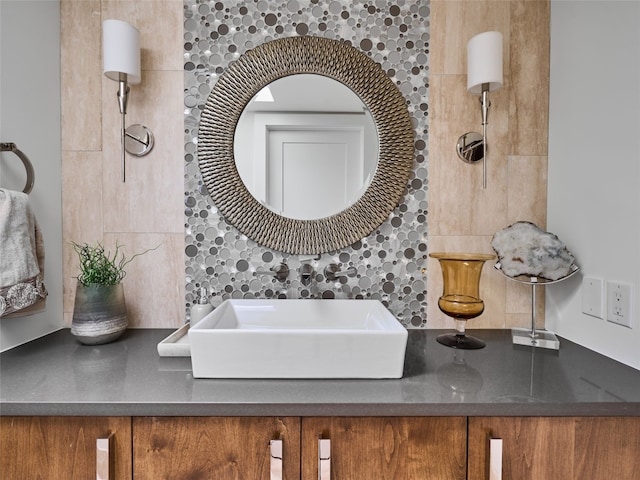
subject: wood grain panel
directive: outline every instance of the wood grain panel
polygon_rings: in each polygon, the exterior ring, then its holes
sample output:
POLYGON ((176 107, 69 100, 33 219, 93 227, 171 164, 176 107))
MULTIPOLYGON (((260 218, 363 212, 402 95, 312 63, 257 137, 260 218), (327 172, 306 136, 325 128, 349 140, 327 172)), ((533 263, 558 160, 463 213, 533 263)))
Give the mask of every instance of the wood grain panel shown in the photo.
POLYGON ((535 1, 518 0, 509 3, 511 23, 509 32, 510 40, 509 44, 510 56, 505 62, 505 69, 509 74, 511 82, 509 90, 509 127, 510 155, 534 155, 547 156, 549 115, 550 29, 550 4, 549 0, 535 1))
POLYGON ((468 458, 468 480, 484 480, 488 478, 489 438, 503 438, 503 478, 523 480, 565 480, 573 478, 574 420, 569 418, 524 417, 482 417, 469 419, 468 458))
POLYGON ((640 417, 598 417, 596 418, 581 418, 576 420, 575 478, 579 479, 604 480, 634 480, 640 478, 640 417))
POLYGON ((270 463, 269 440, 279 438, 283 440, 283 466, 285 479, 296 479, 300 477, 300 418, 250 417, 140 417, 133 420, 134 447, 134 468, 136 480, 185 479, 270 480, 270 463))
POLYGON ((96 438, 105 438, 113 432, 113 447, 115 451, 112 457, 115 474, 114 479, 123 480, 132 479, 131 446, 131 419, 127 417, 0 417, 0 471, 3 479, 20 480, 48 479, 55 480, 84 480, 96 477, 96 438))
POLYGON ((465 479, 466 471, 466 419, 462 417, 452 417, 400 418, 396 417, 320 418, 303 418, 302 449, 302 479, 307 480, 317 480, 318 458, 317 448, 319 436, 331 439, 331 479, 415 479, 446 480, 465 479))

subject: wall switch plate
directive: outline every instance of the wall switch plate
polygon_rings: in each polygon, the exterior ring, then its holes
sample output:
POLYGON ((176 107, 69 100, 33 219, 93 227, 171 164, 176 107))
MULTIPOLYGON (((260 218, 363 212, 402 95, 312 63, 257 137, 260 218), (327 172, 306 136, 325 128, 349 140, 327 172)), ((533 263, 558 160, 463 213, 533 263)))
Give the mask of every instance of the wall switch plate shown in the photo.
POLYGON ((607 282, 607 320, 611 322, 631 328, 632 326, 632 284, 613 282, 607 282))
POLYGON ((602 319, 604 319, 604 284, 603 279, 591 277, 584 277, 582 281, 582 313, 602 319))

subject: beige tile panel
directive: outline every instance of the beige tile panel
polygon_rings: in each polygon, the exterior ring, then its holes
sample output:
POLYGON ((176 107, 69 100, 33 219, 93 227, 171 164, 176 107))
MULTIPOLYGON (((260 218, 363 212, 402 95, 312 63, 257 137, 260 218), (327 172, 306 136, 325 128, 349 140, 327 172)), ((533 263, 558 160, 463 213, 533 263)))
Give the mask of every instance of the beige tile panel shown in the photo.
POLYGON ((466 44, 474 35, 487 31, 499 31, 503 33, 505 42, 504 55, 504 65, 509 65, 509 2, 488 0, 470 1, 431 0, 431 19, 430 24, 431 44, 430 73, 435 74, 466 74, 466 44))
POLYGON ((70 327, 73 313, 77 281, 77 277, 69 277, 65 276, 63 280, 63 319, 65 327, 70 327))
POLYGON ((466 94, 464 75, 436 75, 431 78, 431 117, 429 145, 429 196, 430 200, 429 217, 429 232, 433 235, 491 235, 504 226, 507 218, 507 157, 506 150, 508 131, 506 94, 504 88, 492 96, 493 108, 490 115, 488 138, 487 189, 482 189, 482 163, 471 165, 463 162, 457 157, 455 146, 460 135, 470 131, 481 131, 481 115, 478 96, 466 94))
POLYGON ((63 314, 63 322, 64 327, 70 327, 72 322, 72 312, 67 312, 66 310, 63 314))
MULTIPOLYGON (((512 328, 522 328, 531 329, 531 313, 525 314, 506 314, 506 324, 505 328, 511 329, 512 328)), ((544 315, 544 311, 538 311, 536 325, 536 329, 545 329, 544 315)))
POLYGON ((75 286, 75 277, 78 273, 77 257, 70 244, 71 240, 77 243, 102 241, 103 218, 102 213, 102 156, 100 152, 79 152, 62 151, 62 191, 63 213, 63 269, 64 275, 63 298, 63 311, 68 312, 72 311, 75 286))
POLYGON ((544 230, 546 224, 547 200, 547 156, 509 156, 508 161, 508 196, 507 225, 519 221, 531 221, 544 230))
POLYGON ((108 95, 103 98, 104 138, 103 161, 103 175, 105 215, 105 232, 156 232, 175 233, 184 232, 183 206, 184 202, 183 173, 183 72, 156 71, 145 77, 140 85, 131 88, 129 110, 126 117, 128 125, 139 123, 149 126, 155 137, 155 146, 149 154, 143 157, 134 157, 127 155, 126 182, 121 181, 120 115, 115 99, 108 95))
POLYGON ((511 51, 510 62, 504 63, 510 74, 511 83, 510 94, 509 138, 511 142, 510 153, 516 155, 547 155, 550 40, 550 3, 546 1, 515 1, 510 3, 511 11, 511 51))
POLYGON ((127 274, 123 282, 127 307, 129 326, 135 328, 176 328, 182 325, 185 319, 184 254, 184 234, 146 234, 119 233, 115 234, 105 234, 105 247, 114 248, 116 241, 123 246, 123 250, 127 256, 156 247, 158 248, 134 259, 126 268, 127 274))
MULTIPOLYGON (((480 294, 485 304, 485 310, 482 315, 469 321, 469 328, 505 328, 506 280, 500 273, 494 270, 495 259, 486 262, 482 273, 480 285, 480 294)), ((437 304, 438 299, 442 292, 442 272, 438 260, 429 257, 427 268, 427 328, 453 328, 453 320, 440 311, 437 304)), ((462 253, 494 253, 490 246, 491 237, 485 236, 430 236, 427 241, 430 253, 440 251, 462 253)))
MULTIPOLYGON (((528 326, 530 324, 530 318, 532 310, 532 285, 517 282, 513 280, 507 279, 506 286, 506 310, 508 314, 524 314, 529 316, 528 326)), ((536 300, 537 318, 540 322, 544 326, 544 306, 545 286, 536 286, 536 300)))
POLYGON ((145 76, 144 70, 183 70, 183 12, 182 1, 171 0, 167 1, 150 0, 146 1, 124 1, 103 1, 102 6, 102 13, 103 19, 113 18, 129 22, 140 30, 141 56, 141 67, 145 76))
POLYGON ((62 150, 101 150, 101 114, 100 110, 102 65, 101 60, 101 33, 100 0, 79 1, 61 0, 61 13, 61 131, 62 150))

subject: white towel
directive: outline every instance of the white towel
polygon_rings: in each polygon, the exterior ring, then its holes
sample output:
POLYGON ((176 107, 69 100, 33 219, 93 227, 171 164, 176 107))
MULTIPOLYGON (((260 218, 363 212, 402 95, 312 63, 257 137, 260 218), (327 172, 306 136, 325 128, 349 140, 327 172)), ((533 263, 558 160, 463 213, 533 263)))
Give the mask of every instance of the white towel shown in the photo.
POLYGON ((36 219, 32 211, 26 194, 0 188, 0 317, 17 312, 33 305, 47 296, 47 292, 43 282, 44 274, 44 247, 43 238, 36 219))

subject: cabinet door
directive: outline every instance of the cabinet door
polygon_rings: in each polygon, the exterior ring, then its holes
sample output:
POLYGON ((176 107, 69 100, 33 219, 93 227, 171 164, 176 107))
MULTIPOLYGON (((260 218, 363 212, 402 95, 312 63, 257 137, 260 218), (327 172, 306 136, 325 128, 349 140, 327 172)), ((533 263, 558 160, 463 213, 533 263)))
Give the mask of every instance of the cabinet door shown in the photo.
POLYGON ((330 459, 331 479, 350 480, 386 479, 419 480, 445 480, 466 479, 466 432, 467 422, 465 417, 342 417, 320 418, 313 417, 302 419, 302 480, 317 480, 319 463, 318 442, 320 438, 330 440, 330 459))
POLYGON ((468 440, 469 460, 469 480, 487 480, 489 476, 489 439, 494 438, 501 438, 503 442, 502 479, 535 480, 565 480, 573 478, 574 421, 570 418, 522 417, 481 417, 469 419, 469 436, 468 440))
POLYGON ((298 479, 300 475, 300 418, 250 417, 135 417, 133 423, 134 448, 133 452, 134 476, 136 480, 184 479, 269 480, 271 467, 270 440, 279 439, 283 440, 282 465, 284 479, 298 479))
POLYGON ((575 471, 574 478, 579 479, 604 480, 637 480, 640 476, 640 417, 588 417, 575 419, 575 471))
POLYGON ((111 479, 131 479, 131 419, 127 417, 0 417, 0 470, 3 478, 14 480, 48 479, 55 480, 84 480, 97 477, 97 439, 112 436, 110 456, 111 479))
POLYGON ((511 417, 469 418, 469 480, 488 479, 489 437, 503 438, 503 458, 502 465, 503 479, 594 480, 638 480, 640 470, 640 417, 585 417, 551 418, 530 417, 526 418, 511 417))

